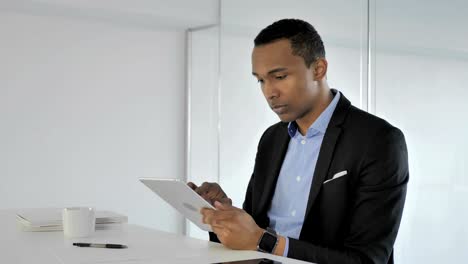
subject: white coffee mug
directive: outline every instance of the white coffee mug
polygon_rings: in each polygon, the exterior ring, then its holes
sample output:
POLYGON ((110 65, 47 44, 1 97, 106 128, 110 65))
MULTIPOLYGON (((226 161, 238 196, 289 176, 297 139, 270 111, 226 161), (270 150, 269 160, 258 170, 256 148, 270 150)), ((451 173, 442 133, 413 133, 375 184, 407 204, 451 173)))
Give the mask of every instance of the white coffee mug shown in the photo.
POLYGON ((84 237, 91 236, 95 231, 95 212, 93 208, 87 207, 68 207, 63 209, 62 214, 63 229, 65 237, 84 237))

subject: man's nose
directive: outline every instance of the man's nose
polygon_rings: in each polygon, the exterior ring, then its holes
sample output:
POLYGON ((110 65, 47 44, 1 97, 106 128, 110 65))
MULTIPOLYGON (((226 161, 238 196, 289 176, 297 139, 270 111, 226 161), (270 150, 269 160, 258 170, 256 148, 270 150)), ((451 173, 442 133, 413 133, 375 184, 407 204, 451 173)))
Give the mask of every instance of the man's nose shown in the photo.
POLYGON ((279 97, 279 93, 278 89, 274 85, 269 82, 265 82, 263 85, 263 90, 264 94, 267 99, 271 99, 279 97))

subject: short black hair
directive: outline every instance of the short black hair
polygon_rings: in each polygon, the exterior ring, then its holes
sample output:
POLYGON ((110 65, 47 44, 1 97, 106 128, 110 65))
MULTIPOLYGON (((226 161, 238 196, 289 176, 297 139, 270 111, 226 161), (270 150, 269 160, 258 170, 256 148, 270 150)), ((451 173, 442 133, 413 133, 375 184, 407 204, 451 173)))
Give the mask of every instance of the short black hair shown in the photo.
POLYGON ((301 56, 304 60, 307 67, 308 67, 319 58, 325 58, 325 50, 323 42, 320 36, 314 27, 307 22, 299 19, 283 19, 278 21, 277 21, 263 29, 256 37, 254 41, 255 47, 274 42, 281 39, 288 39, 290 43, 294 55, 301 56))

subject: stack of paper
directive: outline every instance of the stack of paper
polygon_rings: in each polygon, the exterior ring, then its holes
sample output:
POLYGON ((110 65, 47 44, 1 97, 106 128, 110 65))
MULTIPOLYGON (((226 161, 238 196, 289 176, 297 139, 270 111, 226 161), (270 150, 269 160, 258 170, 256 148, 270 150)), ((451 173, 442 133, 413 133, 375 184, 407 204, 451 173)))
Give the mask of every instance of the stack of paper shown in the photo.
MULTIPOLYGON (((38 208, 36 209, 28 209, 18 210, 16 214, 18 225, 21 230, 26 231, 59 231, 63 230, 62 223, 62 208, 38 208)), ((104 229, 108 225, 116 224, 127 223, 128 219, 127 216, 112 212, 108 211, 95 211, 96 219, 96 229, 104 229)))

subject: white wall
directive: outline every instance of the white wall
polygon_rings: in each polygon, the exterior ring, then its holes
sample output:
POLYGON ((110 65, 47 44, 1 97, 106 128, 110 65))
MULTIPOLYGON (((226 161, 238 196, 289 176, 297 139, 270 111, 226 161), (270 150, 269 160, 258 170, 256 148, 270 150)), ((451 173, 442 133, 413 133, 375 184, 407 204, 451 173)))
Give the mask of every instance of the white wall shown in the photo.
POLYGON ((164 1, 138 1, 131 9, 121 1, 114 6, 96 5, 91 1, 71 3, 67 1, 5 1, 0 4, 0 121, 0 208, 51 207, 86 205, 128 214, 130 222, 179 233, 184 229, 184 222, 180 215, 138 181, 138 177, 185 178, 185 28, 215 22, 217 11, 215 1, 203 1, 199 4, 177 2, 182 8, 169 4, 164 6, 164 1), (155 14, 151 10, 163 10, 164 14, 155 14))
POLYGON ((218 4, 218 0, 134 0, 130 1, 126 0, 99 1, 93 0, 3 0, 0 3, 0 9, 5 12, 15 12, 52 17, 85 19, 89 21, 97 21, 108 24, 111 24, 120 28, 125 28, 170 29, 183 30, 190 28, 208 25, 216 23, 219 15, 218 4))

